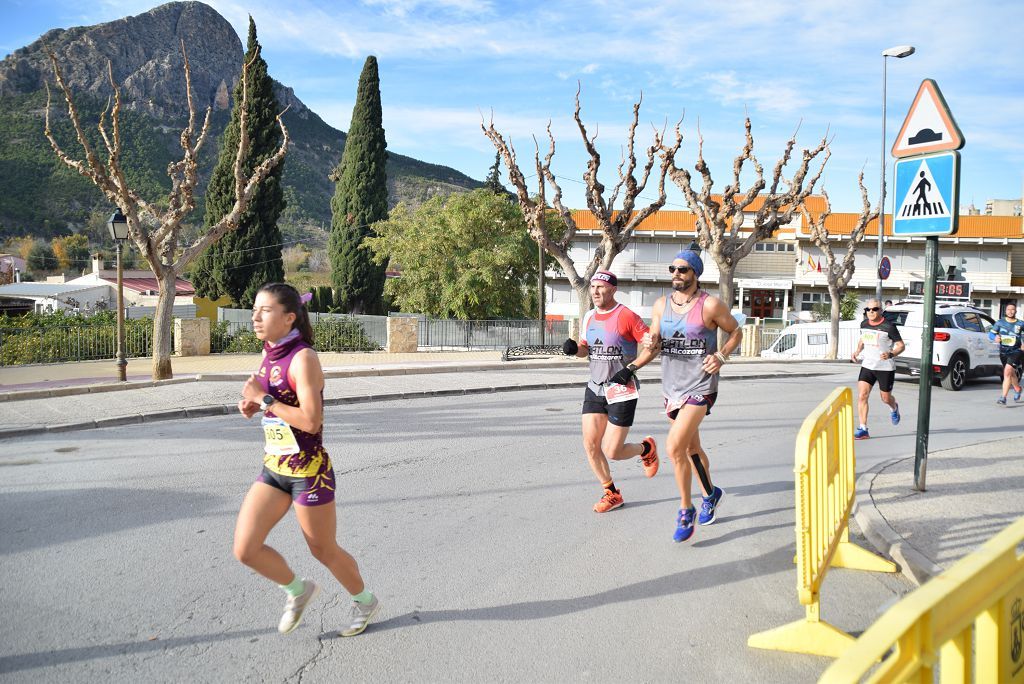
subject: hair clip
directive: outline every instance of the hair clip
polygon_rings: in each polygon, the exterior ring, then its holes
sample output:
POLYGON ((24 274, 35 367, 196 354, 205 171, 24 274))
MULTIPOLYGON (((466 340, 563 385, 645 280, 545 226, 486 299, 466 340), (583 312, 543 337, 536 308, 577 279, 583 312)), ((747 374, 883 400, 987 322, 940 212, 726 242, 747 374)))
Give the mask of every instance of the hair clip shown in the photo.
POLYGON ((313 296, 312 292, 308 292, 301 295, 300 298, 300 302, 303 304, 308 304, 311 300, 313 296))

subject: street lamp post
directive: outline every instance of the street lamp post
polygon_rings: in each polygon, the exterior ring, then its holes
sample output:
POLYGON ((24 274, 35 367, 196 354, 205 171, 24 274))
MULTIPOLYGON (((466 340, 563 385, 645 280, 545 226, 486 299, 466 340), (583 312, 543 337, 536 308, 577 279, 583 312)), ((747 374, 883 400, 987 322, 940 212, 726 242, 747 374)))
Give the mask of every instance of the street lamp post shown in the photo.
POLYGON ((888 57, 903 58, 912 55, 915 51, 914 46, 904 45, 890 48, 882 52, 883 60, 882 118, 882 128, 881 159, 879 217, 876 262, 876 273, 877 277, 876 298, 879 303, 883 302, 882 293, 883 282, 880 271, 881 263, 883 256, 883 241, 885 222, 886 163, 886 70, 888 57))
POLYGON ((119 207, 111 216, 107 224, 111 236, 116 242, 117 294, 117 312, 116 316, 117 356, 118 379, 122 382, 126 382, 126 367, 127 363, 124 353, 124 310, 123 289, 122 244, 128 237, 129 233, 127 220, 119 207))

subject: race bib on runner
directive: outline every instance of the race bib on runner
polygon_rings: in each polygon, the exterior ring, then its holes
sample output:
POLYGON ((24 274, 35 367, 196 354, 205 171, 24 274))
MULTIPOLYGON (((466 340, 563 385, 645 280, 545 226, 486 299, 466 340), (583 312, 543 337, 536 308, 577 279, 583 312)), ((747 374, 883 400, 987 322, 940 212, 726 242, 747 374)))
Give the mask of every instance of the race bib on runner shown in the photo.
POLYGON ((606 400, 609 405, 639 399, 638 389, 635 382, 632 382, 628 385, 610 384, 606 386, 605 391, 606 400))
POLYGON ((268 417, 264 416, 261 421, 265 436, 265 452, 268 454, 282 456, 291 455, 299 452, 300 448, 290 427, 279 417, 268 417))
POLYGON ((864 330, 861 335, 861 340, 865 346, 878 347, 879 345, 879 331, 870 331, 864 330))
POLYGON ((1001 335, 999 338, 1000 343, 1004 346, 1017 346, 1017 337, 1013 335, 1001 335))

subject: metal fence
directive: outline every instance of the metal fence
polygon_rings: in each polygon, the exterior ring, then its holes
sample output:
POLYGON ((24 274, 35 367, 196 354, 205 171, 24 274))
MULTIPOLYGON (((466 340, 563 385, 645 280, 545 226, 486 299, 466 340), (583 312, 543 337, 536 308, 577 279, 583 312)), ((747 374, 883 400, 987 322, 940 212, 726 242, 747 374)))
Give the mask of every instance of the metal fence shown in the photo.
MULTIPOLYGON (((312 312, 310 318, 314 331, 316 349, 324 352, 347 351, 374 351, 384 348, 387 342, 387 316, 350 315, 312 312)), ((219 308, 218 313, 218 323, 211 328, 211 353, 238 352, 259 352, 263 344, 254 336, 250 310, 219 308)))
MULTIPOLYGON (((64 326, 17 328, 0 328, 0 366, 107 359, 116 358, 117 342, 116 325, 95 326, 64 326)), ((153 325, 147 320, 145 325, 126 325, 124 352, 126 357, 144 357, 152 354, 153 325)))
MULTIPOLYGON (((440 349, 504 349, 509 347, 541 344, 541 322, 536 320, 448 320, 422 318, 419 324, 419 347, 440 349)), ((569 335, 569 321, 544 321, 544 344, 560 344, 569 335)))

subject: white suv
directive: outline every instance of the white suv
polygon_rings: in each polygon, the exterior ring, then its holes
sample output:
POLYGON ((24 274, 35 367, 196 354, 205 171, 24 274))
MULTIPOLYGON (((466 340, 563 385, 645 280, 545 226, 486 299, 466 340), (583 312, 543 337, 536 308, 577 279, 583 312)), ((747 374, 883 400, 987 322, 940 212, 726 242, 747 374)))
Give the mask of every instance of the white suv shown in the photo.
MULTIPOLYGON (((969 377, 1000 376, 1002 372, 999 357, 999 345, 989 339, 988 331, 994 322, 988 315, 970 305, 936 302, 933 338, 933 364, 934 376, 946 390, 959 391, 969 377)), ((907 349, 895 358, 896 372, 920 377, 923 312, 923 302, 901 302, 886 309, 884 315, 898 327, 907 349)))

